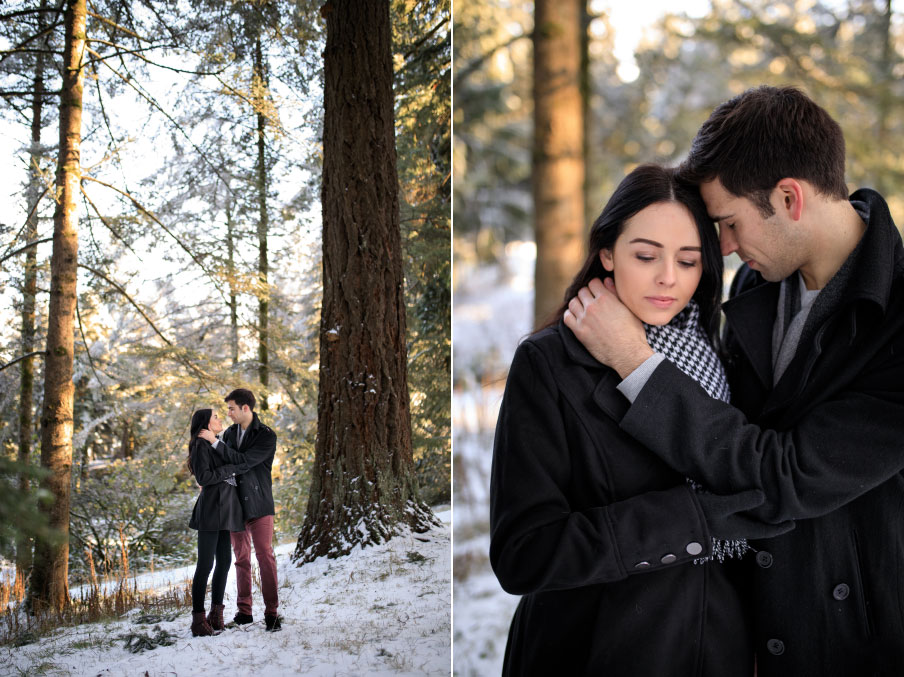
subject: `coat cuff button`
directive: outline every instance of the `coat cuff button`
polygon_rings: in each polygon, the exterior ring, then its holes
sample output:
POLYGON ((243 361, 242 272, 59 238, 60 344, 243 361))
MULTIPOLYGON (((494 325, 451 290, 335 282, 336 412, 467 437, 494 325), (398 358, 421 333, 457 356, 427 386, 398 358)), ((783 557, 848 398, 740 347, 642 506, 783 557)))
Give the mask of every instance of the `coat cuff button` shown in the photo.
POLYGON ((703 551, 703 547, 700 543, 696 542, 689 542, 686 547, 686 552, 690 555, 695 556, 700 555, 703 551))
POLYGON ((637 563, 633 566, 637 569, 642 569, 650 567, 650 562, 646 561, 642 561, 637 563))
POLYGON ((777 639, 771 639, 767 641, 767 650, 772 654, 777 656, 783 654, 785 650, 785 645, 781 640, 777 639))
POLYGON ((665 555, 661 559, 661 564, 670 564, 676 561, 677 559, 676 555, 670 553, 665 555))

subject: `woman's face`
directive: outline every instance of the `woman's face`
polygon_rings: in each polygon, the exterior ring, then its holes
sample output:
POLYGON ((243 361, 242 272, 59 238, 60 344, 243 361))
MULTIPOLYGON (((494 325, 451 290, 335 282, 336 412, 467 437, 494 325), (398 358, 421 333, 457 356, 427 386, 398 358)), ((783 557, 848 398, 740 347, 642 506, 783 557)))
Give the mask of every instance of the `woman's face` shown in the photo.
POLYGON ((220 433, 223 429, 223 425, 222 421, 219 417, 215 410, 214 410, 212 414, 208 425, 208 429, 215 434, 220 433))
POLYGON ((646 207, 627 221, 612 250, 600 250, 601 263, 607 271, 612 271, 617 292, 622 302, 642 321, 651 325, 665 325, 685 307, 695 293, 702 274, 701 242, 695 222, 688 209, 679 203, 657 203, 646 207))

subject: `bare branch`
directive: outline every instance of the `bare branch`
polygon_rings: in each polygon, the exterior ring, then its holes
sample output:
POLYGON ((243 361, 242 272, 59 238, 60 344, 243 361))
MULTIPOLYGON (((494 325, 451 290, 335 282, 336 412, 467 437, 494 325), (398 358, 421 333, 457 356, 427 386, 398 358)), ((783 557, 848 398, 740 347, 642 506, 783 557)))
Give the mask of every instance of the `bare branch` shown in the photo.
POLYGON ((30 357, 40 355, 45 355, 47 351, 35 351, 23 355, 5 364, 0 365, 0 371, 30 357))
POLYGON ((29 37, 22 42, 15 46, 12 50, 8 50, 0 59, 0 64, 9 56, 17 52, 31 42, 51 32, 56 28, 64 24, 62 21, 57 21, 39 32, 29 37))
POLYGON ((140 256, 125 240, 122 236, 104 216, 100 213, 99 209, 86 193, 83 186, 81 188, 81 192, 84 200, 93 210, 97 216, 113 235, 117 239, 125 245, 127 249, 133 253, 139 261, 143 261, 140 256))
POLYGON ((191 258, 210 278, 219 292, 223 294, 212 272, 208 270, 200 259, 175 234, 152 213, 148 210, 134 197, 129 193, 94 177, 83 175, 82 180, 92 181, 110 189, 125 197, 141 212, 162 228, 191 258))
MULTIPOLYGON (((115 282, 102 272, 84 263, 79 263, 78 267, 82 268, 89 271, 109 284, 127 300, 138 312, 156 334, 171 348, 178 349, 157 327, 140 306, 126 291, 123 287, 115 282)), ((201 379, 206 379, 213 380, 211 376, 189 361, 177 351, 174 355, 175 359, 193 372, 201 379)))
POLYGON ((0 257, 0 264, 1 264, 8 259, 13 257, 20 253, 38 245, 42 243, 53 241, 53 237, 49 237, 33 241, 11 252, 0 257))
MULTIPOLYGON (((133 77, 127 77, 115 69, 105 60, 99 61, 114 73, 118 77, 135 91, 154 108, 159 111, 188 142, 198 153, 200 158, 209 166, 215 175, 223 181, 227 190, 234 196, 235 192, 228 183, 224 180, 216 166, 208 159, 206 155, 197 145, 180 125, 153 98, 136 85, 133 77)), ((93 54, 98 55, 93 50, 89 50, 93 54)))
POLYGON ((453 87, 456 87, 476 71, 498 51, 505 48, 522 39, 532 39, 533 31, 516 35, 492 48, 484 54, 476 58, 455 73, 453 87))
POLYGON ((150 42, 150 40, 142 37, 133 31, 112 21, 109 19, 89 10, 86 14, 108 25, 133 37, 140 41, 146 42, 150 42))

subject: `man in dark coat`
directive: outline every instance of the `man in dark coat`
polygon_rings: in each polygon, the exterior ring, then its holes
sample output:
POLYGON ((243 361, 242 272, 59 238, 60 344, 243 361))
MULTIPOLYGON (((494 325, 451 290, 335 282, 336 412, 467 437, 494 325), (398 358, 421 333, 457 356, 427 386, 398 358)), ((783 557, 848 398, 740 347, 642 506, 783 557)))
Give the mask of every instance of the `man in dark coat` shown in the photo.
POLYGON ((565 321, 595 358, 615 369, 623 380, 618 387, 631 403, 619 426, 675 468, 717 492, 762 489, 767 501, 752 513, 766 521, 798 520, 795 531, 754 545, 759 549, 751 568, 758 675, 904 675, 904 248, 885 201, 877 192, 863 188, 848 198, 844 177, 844 141, 840 128, 822 108, 796 89, 759 87, 718 106, 698 133, 682 172, 699 185, 711 217, 718 222, 723 254, 738 253, 743 262, 725 306, 724 352, 734 406, 716 400, 646 344, 642 328, 618 300, 616 290, 595 280, 571 302, 565 321))
POLYGON ((273 430, 261 422, 253 410, 256 400, 251 390, 240 388, 232 391, 224 398, 227 404, 227 415, 235 422, 223 433, 222 440, 213 440, 229 463, 246 463, 249 469, 246 473, 236 476, 246 531, 232 533, 231 537, 235 558, 237 585, 237 612, 234 618, 235 624, 253 623, 252 609, 251 548, 253 544, 261 578, 261 587, 265 605, 265 624, 268 631, 280 630, 281 622, 278 612, 278 585, 276 564, 272 546, 275 510, 272 489, 271 470, 276 448, 277 437, 273 430))

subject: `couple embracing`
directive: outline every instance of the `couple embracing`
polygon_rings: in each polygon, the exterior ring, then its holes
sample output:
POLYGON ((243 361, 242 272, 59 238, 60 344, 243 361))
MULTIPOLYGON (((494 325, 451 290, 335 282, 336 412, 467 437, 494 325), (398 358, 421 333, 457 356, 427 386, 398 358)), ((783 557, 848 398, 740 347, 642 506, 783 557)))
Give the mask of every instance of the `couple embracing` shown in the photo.
POLYGON ((232 391, 224 399, 227 405, 227 414, 234 423, 218 438, 224 426, 215 410, 208 408, 195 411, 191 420, 188 467, 201 487, 201 492, 195 504, 189 526, 198 531, 198 561, 192 584, 192 636, 211 636, 224 629, 224 594, 233 548, 236 556, 237 612, 233 620, 239 625, 252 623, 252 583, 250 555, 252 542, 258 562, 265 608, 266 631, 279 631, 277 572, 272 545, 274 513, 271 472, 277 441, 276 434, 261 422, 254 411, 255 397, 250 390, 240 388, 232 391), (210 612, 205 616, 205 594, 211 568, 213 572, 210 612))
POLYGON ((677 170, 642 164, 621 182, 590 231, 589 256, 555 317, 517 347, 497 424, 491 484, 491 563, 504 589, 523 596, 512 621, 505 657, 505 675, 885 676, 904 676, 904 246, 884 198, 870 188, 847 195, 844 140, 839 124, 805 94, 793 88, 758 87, 719 105, 699 130, 686 160, 677 170), (737 253, 744 263, 734 278, 720 333, 722 262, 721 254, 737 253))

